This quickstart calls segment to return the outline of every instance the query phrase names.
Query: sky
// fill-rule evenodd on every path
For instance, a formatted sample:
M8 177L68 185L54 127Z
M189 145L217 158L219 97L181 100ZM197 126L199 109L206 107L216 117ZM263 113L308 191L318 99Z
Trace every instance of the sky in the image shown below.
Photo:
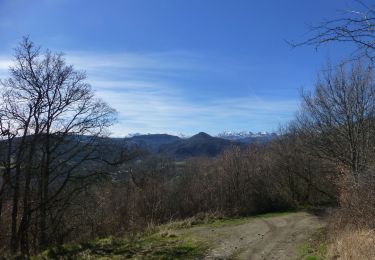
M12 63L13 50L24 36L29 36L36 44L57 52L63 52L68 63L87 73L87 81L91 84L97 95L118 111L118 122L110 129L114 136L124 136L130 133L163 133L191 135L201 131L214 134L224 131L276 131L280 125L284 125L293 118L298 109L301 89L312 89L318 73L327 60L338 61L346 55L352 46L334 44L317 49L307 46L293 49L286 41L302 41L308 37L308 25L316 24L327 18L339 17L344 11L359 8L354 0L149 0L0 0L0 78L6 78L8 68Z

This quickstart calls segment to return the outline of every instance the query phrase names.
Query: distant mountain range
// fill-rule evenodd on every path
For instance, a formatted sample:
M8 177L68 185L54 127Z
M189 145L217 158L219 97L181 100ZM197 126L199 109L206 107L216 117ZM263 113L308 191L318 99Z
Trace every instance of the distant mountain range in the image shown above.
M131 145L135 145L154 154L161 154L176 158L177 159L182 159L190 157L201 156L215 157L231 146L244 146L251 143L268 142L277 136L276 134L264 132L257 133L247 132L224 132L215 137L203 132L202 132L190 137L182 137L165 134L146 134L148 135L134 134L129 136L124 140Z
M170 134L135 134L125 138L97 138L90 136L82 135L76 136L74 135L66 137L64 144L60 146L61 151L68 149L72 146L83 147L93 142L93 145L100 145L100 156L110 161L115 156L121 152L125 145L131 152L137 153L139 149L154 154L165 155L177 159L183 159L191 157L202 156L215 157L232 146L244 147L251 143L262 143L270 141L278 135L267 133L260 133L242 132L238 133L232 132L226 132L222 133L217 136L212 136L203 132L201 132L191 137L168 135ZM21 139L15 139L15 145ZM5 144L5 142L0 142L0 146ZM79 159L80 154L75 157Z
M224 139L236 141L244 143L248 143L257 142L261 141L262 142L271 140L277 136L278 135L274 133L264 132L266 131L254 133L250 131L235 132L229 131L224 131L226 132L219 133L217 136Z

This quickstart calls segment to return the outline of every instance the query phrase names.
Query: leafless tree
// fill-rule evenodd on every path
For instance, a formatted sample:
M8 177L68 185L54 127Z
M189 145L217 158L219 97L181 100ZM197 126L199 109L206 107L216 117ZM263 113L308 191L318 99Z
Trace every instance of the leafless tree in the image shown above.
M114 121L115 111L104 102L96 98L89 84L85 82L86 77L84 73L76 71L73 67L66 64L62 54L47 51L43 52L28 38L24 38L15 52L14 64L10 69L11 78L1 81L2 105L1 110L2 122L11 122L9 132L16 136L9 152L13 153L14 162L11 167L10 178L13 191L13 205L11 247L13 252L17 251L20 244L22 253L29 254L29 230L32 222L37 223L38 243L40 249L44 248L51 239L49 235L59 220L59 214L64 214L57 208L68 203L67 199L78 190L70 187L70 195L66 194L67 186L76 180L87 176L94 172L103 156L99 148L107 129Z
M3 202L7 192L10 190L10 173L12 165L11 163L12 153L11 149L13 140L15 135L10 132L10 122L5 122L4 115L0 115L0 155L0 212L0 228L2 223L2 216Z
M362 65L358 60L347 69L348 65L342 65L335 69L329 68L323 71L319 78L313 93L307 92L303 93L302 109L298 117L298 121L300 129L306 139L318 156L328 159L346 167L355 175L365 171L370 165L373 155L374 138L375 92L375 86L373 78L373 69Z
M361 57L369 57L372 61L375 57L375 6L366 4L365 1L355 0L357 1L352 1L358 4L358 8L352 8L343 12L342 17L335 19L328 19L316 25L310 27L310 37L303 41L299 42L289 42L294 47L298 46L309 45L317 48L323 45L336 42L343 43L351 43L355 45L355 50L352 55L356 58Z

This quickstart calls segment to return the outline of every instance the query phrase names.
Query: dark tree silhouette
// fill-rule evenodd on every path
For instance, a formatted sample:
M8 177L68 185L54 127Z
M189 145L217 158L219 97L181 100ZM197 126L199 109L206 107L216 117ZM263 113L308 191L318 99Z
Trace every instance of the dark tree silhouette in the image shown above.
M114 122L115 111L103 101L95 97L90 85L85 82L86 77L85 73L79 72L65 62L62 54L49 51L42 52L27 36L15 50L14 63L10 70L10 78L1 81L1 105L0 109L1 123L1 133L8 150L2 162L6 169L2 175L0 197L4 186L9 183L12 188L12 209L11 250L16 253L20 246L23 254L29 254L30 230L32 224L37 234L37 244L41 250L54 240L52 235L56 228L63 213L59 208L64 207L72 196L78 190L77 185L67 187L78 178L86 177L97 170L100 162L101 154L98 148L101 141L107 134L106 129Z
M353 54L354 58L363 57L369 57L372 61L375 57L375 5L368 5L362 1L354 1L360 6L356 9L353 9L344 11L342 17L335 19L327 19L316 25L310 26L310 37L303 41L299 42L289 42L293 47L308 45L318 48L322 45L335 42L344 43L350 43L354 44L356 48Z
M373 77L374 74L373 69L364 66L359 62L355 62L349 69L347 65L342 65L335 69L329 68L322 73L316 85L314 92L310 93L307 92L303 93L302 109L298 119L300 130L304 134L306 142L310 144L313 151L320 157L334 161L348 168L348 170L356 176L360 173L367 170L373 157L373 147L375 142L374 135L375 124L374 120L375 112L375 85Z

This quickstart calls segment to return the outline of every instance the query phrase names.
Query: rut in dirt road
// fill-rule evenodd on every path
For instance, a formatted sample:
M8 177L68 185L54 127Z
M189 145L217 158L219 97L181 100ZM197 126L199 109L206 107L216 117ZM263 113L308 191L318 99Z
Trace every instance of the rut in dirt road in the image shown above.
M211 228L209 227L196 227L186 231L206 240L211 246L205 259L252 259L256 260L261 259L296 259L298 254L297 249L299 245L309 238L315 231L324 226L324 221L320 218L314 215L304 212L294 213L281 216L252 219L242 224Z

